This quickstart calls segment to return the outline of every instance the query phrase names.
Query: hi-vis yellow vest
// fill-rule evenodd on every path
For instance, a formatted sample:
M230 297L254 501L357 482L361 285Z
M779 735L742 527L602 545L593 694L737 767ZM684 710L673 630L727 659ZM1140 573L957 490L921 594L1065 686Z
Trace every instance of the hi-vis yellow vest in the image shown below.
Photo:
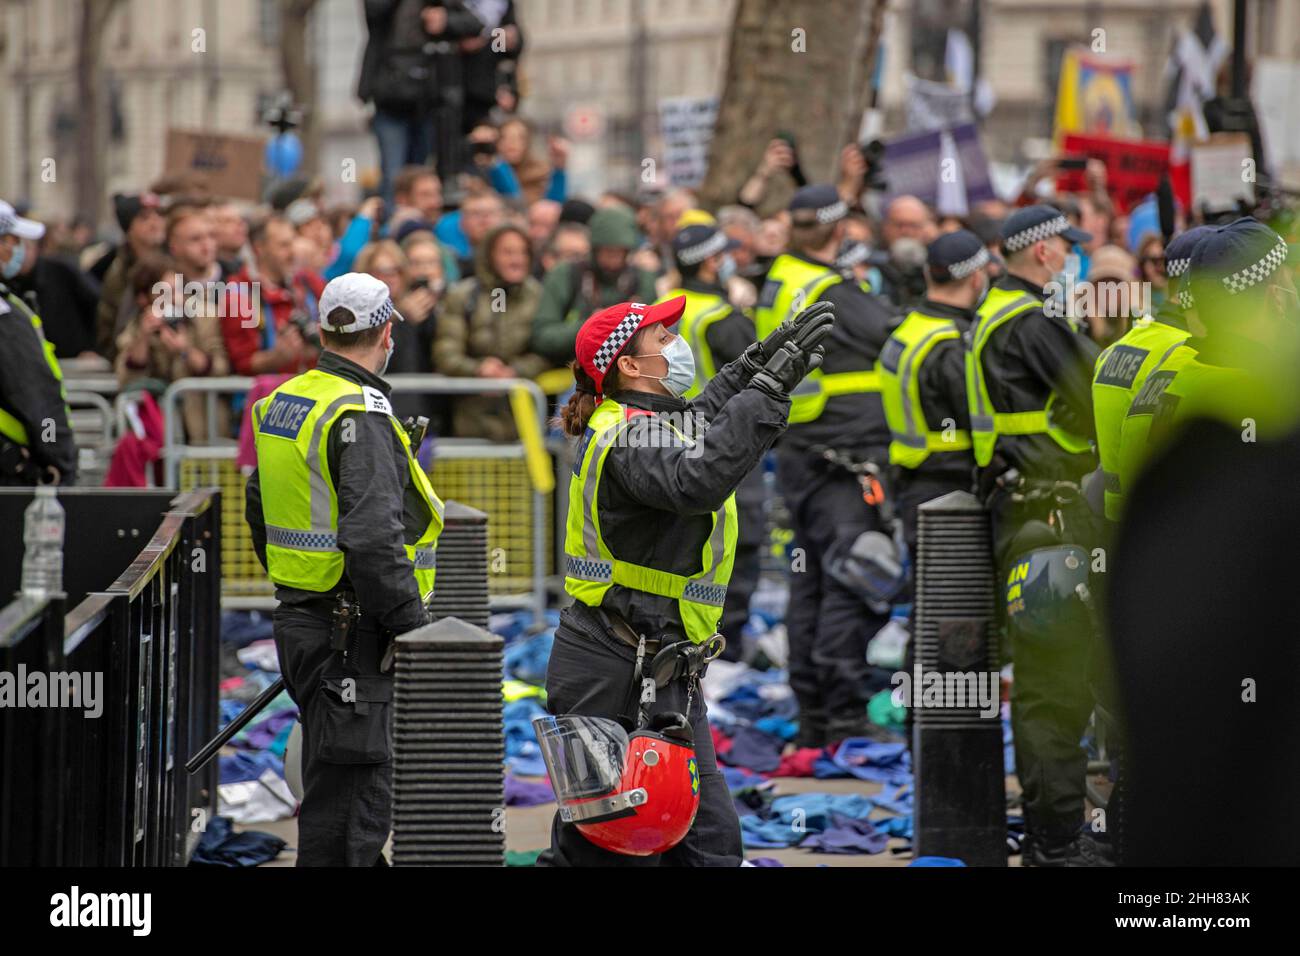
M702 293L679 288L668 292L656 304L684 295L687 300L677 331L687 342L693 353L695 361L695 380L682 397L688 400L698 395L708 381L716 374L717 364L707 340L707 333L710 326L719 320L728 316L732 310L730 303L721 295Z
M60 388L60 393L66 405L67 398L60 366L55 353L55 346L45 338L41 321L37 315L29 309L23 301L15 295L8 293L0 303L0 314L11 310L18 313L18 318L27 317L36 331L43 345L45 360ZM0 409L0 434L20 446L30 447L31 441L25 426L20 420L5 410Z
M599 485L608 454L636 419L629 420L622 406L607 397L596 409L579 444L569 492L568 520L565 543L566 565L565 590L577 600L591 607L599 607L612 584L676 600L687 638L698 644L716 633L733 567L737 533L737 515L734 492L714 514L711 532L701 551L701 570L689 577L617 559L601 534L598 511ZM670 425L684 443L692 440Z
M1130 491L1147 462L1176 435L1179 427L1194 418L1209 418L1243 432L1243 439L1248 430L1259 440L1279 438L1295 426L1297 412L1290 387L1282 383L1261 381L1259 375L1244 370L1203 363L1194 347L1184 343L1173 346L1146 378L1122 424L1119 466L1121 486Z
M889 448L890 463L912 469L919 467L931 454L966 451L971 448L970 433L963 430L930 431L921 406L920 372L925 360L939 343L961 338L961 333L951 319L935 317L913 310L892 334L882 349L878 364L881 383L881 397L892 438Z
M1009 321L1042 304L1040 299L1027 293L994 287L990 289L984 302L977 311L976 323L970 331L971 345L966 355L966 382L971 421L972 441L977 465L984 467L991 462L998 436L1046 434L1067 452L1078 454L1089 451L1089 439L1069 432L1052 422L1051 409L1057 398L1055 391L1050 393L1043 408L1015 412L1001 411L995 408L988 391L982 360L983 351L993 333Z
M757 338L761 341L784 321L815 302L832 286L845 280L836 270L783 253L773 263L754 314ZM807 375L791 394L790 424L811 422L820 416L830 398L839 395L880 391L879 377L874 369L826 374L816 368Z
M268 573L274 583L309 591L328 592L338 584L344 571L344 556L337 545L338 499L328 464L329 435L341 415L349 411L386 413L406 453L411 480L428 507L428 522L416 541L404 542L422 599L426 602L434 589L436 543L443 526L443 505L411 450L408 437L381 392L315 368L288 381L254 405L253 414L264 518L266 524Z
M1092 387L1098 452L1103 474L1106 517L1113 521L1120 517L1124 489L1120 474L1121 442L1124 422L1129 410L1148 377L1165 356L1188 337L1188 332L1146 316L1138 322L1121 338L1102 352L1097 361Z

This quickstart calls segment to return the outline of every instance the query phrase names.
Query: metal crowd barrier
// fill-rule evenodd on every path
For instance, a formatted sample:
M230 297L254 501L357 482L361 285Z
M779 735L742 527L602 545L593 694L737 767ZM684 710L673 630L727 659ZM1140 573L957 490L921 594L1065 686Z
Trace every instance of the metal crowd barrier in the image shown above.
M185 865L216 808L216 763L192 777L183 770L188 755L216 732L218 719L221 512L219 492L206 488L177 497L140 553L106 590L90 594L65 617L63 594L37 601L20 599L0 610L0 671L44 672L54 688L54 675L101 675L98 717L68 706L0 707L0 865L154 866Z
M394 375L387 378L396 393L436 395L516 394L532 404L531 412L523 414L519 400L512 400L522 441L506 443L436 436L429 474L435 490L444 501L453 499L489 514L489 589L493 608L530 608L539 621L545 611L548 573L554 559L551 553L554 473L541 438L546 426L547 400L539 385L529 379L479 379L429 375ZM273 605L273 589L256 556L243 515L244 491L247 479L236 464L237 444L210 431L206 444L188 444L181 425L181 402L185 395L203 394L211 430L221 394L245 394L255 381L248 377L184 378L169 385L161 400L166 437L163 453L167 487L181 489L214 485L222 489L228 503L223 518L225 547L222 604L232 608L263 608Z

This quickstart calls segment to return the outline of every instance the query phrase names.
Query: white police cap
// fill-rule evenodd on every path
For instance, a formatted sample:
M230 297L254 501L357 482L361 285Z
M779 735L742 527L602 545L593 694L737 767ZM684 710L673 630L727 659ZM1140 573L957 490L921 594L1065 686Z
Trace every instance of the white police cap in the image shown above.
M319 319L321 328L327 331L345 333L357 332L381 326L395 317L398 321L404 321L404 317L395 309L387 285L376 277L366 274L353 272L336 277L327 284L319 300ZM352 314L352 322L335 326L330 319L331 314L340 307Z

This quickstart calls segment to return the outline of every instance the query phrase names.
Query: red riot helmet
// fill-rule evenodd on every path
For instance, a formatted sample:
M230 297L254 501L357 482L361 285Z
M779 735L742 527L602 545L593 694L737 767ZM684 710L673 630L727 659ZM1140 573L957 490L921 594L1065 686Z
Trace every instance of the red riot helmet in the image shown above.
M672 712L655 715L648 725L630 734L614 719L573 715L537 717L533 722L563 822L574 824L591 843L610 851L636 857L664 853L681 841L692 827L699 805L700 778L690 723L683 714Z

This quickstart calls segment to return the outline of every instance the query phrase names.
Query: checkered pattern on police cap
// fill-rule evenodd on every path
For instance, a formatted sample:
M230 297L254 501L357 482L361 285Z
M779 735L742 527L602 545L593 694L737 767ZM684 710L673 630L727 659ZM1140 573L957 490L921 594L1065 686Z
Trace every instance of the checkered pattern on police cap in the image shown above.
M963 280L989 263L989 254L983 242L973 233L963 228L938 236L927 248L927 265L934 281L942 283Z
M830 224L846 217L848 213L848 207L834 186L826 184L805 186L796 191L790 202L789 210L794 221L803 224Z
M19 216L12 205L0 200L0 236L12 234L22 239L37 240L45 234L45 226L38 222Z
M1184 284L1197 302L1202 304L1236 296L1267 283L1289 260L1294 261L1294 257L1284 239L1263 223L1251 218L1241 218L1228 225L1214 229L1194 246Z
M1173 238L1165 248L1165 272L1169 282L1169 294L1183 310L1191 309L1194 301L1188 282L1184 278L1191 264L1193 251L1198 243L1214 232L1217 227L1201 225L1184 231Z
M604 378L635 334L645 326L658 323L673 325L680 319L686 304L686 296L679 296L653 305L634 302L619 303L596 312L585 321L579 330L575 346L575 356L578 364L592 380L598 392L602 390Z
M706 224L695 224L684 227L675 235L673 242L674 255L680 265L687 266L697 265L712 256L738 247L739 243L714 226Z
M1003 222L1001 246L1004 254L1013 254L1031 246L1035 243L1056 236L1061 236L1071 243L1087 243L1093 238L1089 233L1073 227L1063 213L1053 206L1039 204L1016 210Z
M376 277L362 273L347 273L332 280L327 284L319 300L320 327L328 332L351 333L382 326L394 317L399 321L404 321L404 317L395 309L387 285ZM352 317L351 322L335 325L330 317L339 308L345 309Z

